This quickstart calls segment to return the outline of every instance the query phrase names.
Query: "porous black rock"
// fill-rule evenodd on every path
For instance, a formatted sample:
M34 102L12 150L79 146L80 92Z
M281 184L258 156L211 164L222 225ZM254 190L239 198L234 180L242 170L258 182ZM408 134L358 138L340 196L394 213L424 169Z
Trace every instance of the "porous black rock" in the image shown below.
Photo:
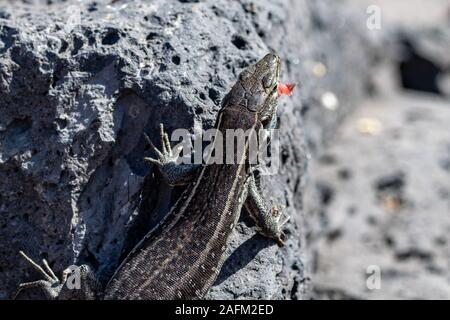
M40 277L17 254L21 249L37 260L46 258L57 273L70 264L89 263L103 282L107 280L127 251L166 213L180 191L163 184L157 172L143 163L142 158L150 153L141 134L145 131L157 142L159 123L163 123L169 133L176 128L188 128L195 134L212 126L223 96L236 80L239 72L273 49L283 58L283 80L298 80L302 84L291 99L283 98L280 102L280 123L283 166L277 175L264 177L263 182L272 203L286 205L286 211L292 218L286 228L288 239L284 248L280 250L274 242L256 235L252 222L243 217L236 229L229 250L231 255L207 298L299 299L307 294L308 277L305 272L302 197L307 159L307 143L314 149L319 147L341 117L366 90L366 55L359 49L364 41L353 31L351 19L339 24L334 17L345 15L333 1L228 1L222 0L188 1L162 0L148 1L98 1L7 2L0 10L0 233L0 298L10 298L20 282L35 280ZM323 96L339 98L339 106L323 103ZM23 293L22 298L43 297L37 289Z

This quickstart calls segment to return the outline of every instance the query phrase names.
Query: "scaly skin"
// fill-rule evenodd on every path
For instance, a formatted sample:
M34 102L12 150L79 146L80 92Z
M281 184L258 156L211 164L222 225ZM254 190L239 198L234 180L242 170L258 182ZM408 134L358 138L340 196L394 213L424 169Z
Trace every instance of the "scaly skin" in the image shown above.
M282 247L284 235L280 228L288 220L282 221L279 209L268 207L261 193L258 181L257 166L248 163L247 159L249 148L248 142L242 145L242 150L235 150L235 155L241 155L234 164L208 164L202 167L175 165L177 155L172 152L167 134L161 126L162 151L157 150L149 140L159 159L145 158L147 162L157 165L170 184L190 183L177 202L159 225L152 230L143 238L123 261L102 292L98 292L98 286L95 285L97 292L87 294L87 298L122 299L195 299L203 297L215 281L225 260L228 242L239 217L241 209L244 204L256 222L258 232L273 239ZM225 129L254 129L255 134L259 129L273 127L276 122L277 98L277 88L280 72L280 58L273 54L268 54L256 64L249 67L240 74L238 81L224 99L222 106L214 127L225 135ZM55 280L54 277L21 287L41 286L50 298L59 298L64 281ZM83 275L83 279L93 279L92 271ZM57 284L57 291L50 285L52 281Z

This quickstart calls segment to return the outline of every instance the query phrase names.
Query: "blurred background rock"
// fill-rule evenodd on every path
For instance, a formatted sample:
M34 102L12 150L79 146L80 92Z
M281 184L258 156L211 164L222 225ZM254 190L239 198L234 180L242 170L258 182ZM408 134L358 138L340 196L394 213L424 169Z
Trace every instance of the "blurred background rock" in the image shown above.
M347 1L349 9L361 12L370 5L377 5L381 10L381 30L367 31L367 36L376 47L378 66L372 69L373 95L366 99L339 126L333 139L326 142L327 147L310 164L306 200L308 241L313 285L312 297L318 299L449 299L450 293L450 70L450 1ZM379 276L379 287L373 289L373 276Z

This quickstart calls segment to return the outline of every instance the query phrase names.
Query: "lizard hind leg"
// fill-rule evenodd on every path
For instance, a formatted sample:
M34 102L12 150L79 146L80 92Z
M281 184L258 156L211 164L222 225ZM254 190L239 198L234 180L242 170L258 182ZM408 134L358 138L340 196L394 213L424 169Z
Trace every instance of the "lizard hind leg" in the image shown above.
M180 154L182 149L181 145L174 150L172 149L168 135L164 129L163 124L160 124L160 130L161 150L155 147L155 146L149 137L144 132L144 136L148 144L157 156L158 158L144 157L144 161L152 165L156 165L169 185L175 186L178 185L184 185L194 180L199 168L201 168L201 164L182 163L180 160Z
M45 294L49 299L53 299L57 298L61 290L63 284L59 280L54 273L45 259L43 259L43 263L45 270L35 262L22 251L18 253L39 273L45 278L45 279L31 282L21 283L13 297L15 300L24 289L35 288L42 288Z
M283 213L284 206L275 206L271 208L268 205L262 193L261 187L257 181L256 172L253 172L249 178L248 185L248 196L245 203L245 206L250 215L255 222L259 234L274 239L280 247L284 246L284 243L286 236L282 230L284 225L289 221L289 217Z
M277 205L279 206L273 206L271 210L272 215L274 220L270 222L271 218L267 224L273 224L273 227L268 229L274 230L275 232L275 236L274 238L277 243L280 247L284 246L284 242L286 238L286 234L282 231L282 227L290 220L290 216L287 216L284 212L285 206L281 205ZM271 237L271 233L273 233L273 231L268 235Z
M31 288L41 288L48 299L84 299L97 299L100 295L101 285L96 278L94 273L88 265L70 266L63 271L61 279L57 277L45 259L43 259L43 268L30 258L24 252L20 251L19 253L36 271L42 275L44 279L19 284L18 289L12 299L16 299L23 290Z

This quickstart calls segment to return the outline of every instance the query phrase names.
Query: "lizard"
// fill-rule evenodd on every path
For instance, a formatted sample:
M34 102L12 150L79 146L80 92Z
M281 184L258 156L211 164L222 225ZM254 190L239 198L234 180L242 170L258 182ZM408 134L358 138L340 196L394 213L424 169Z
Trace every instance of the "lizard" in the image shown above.
M245 143L239 159L234 164L177 164L178 153L172 150L168 136L161 123L160 130L161 150L155 147L151 140L144 134L148 143L158 158L145 157L144 161L151 165L156 165L170 185L188 185L180 197L158 225L148 232L121 263L105 287L101 286L95 277L93 270L87 265L65 270L61 279L55 276L46 260L42 260L45 270L21 251L20 255L34 267L45 279L20 284L17 293L24 289L35 287L41 287L49 299L70 299L75 297L71 291L78 291L76 298L91 299L201 299L214 283L225 260L228 242L244 205L255 222L256 228L259 233L274 240L281 248L284 244L285 236L281 228L290 218L281 219L284 214L279 206L269 207L261 191L257 166L248 162L248 142ZM241 72L237 81L223 100L214 127L223 132L228 129L258 130L265 128L274 128L277 123L277 101L280 94L279 87L281 64L281 58L274 53L269 53L256 63L248 67ZM79 275L82 290L71 290L65 287L68 276L76 271Z

